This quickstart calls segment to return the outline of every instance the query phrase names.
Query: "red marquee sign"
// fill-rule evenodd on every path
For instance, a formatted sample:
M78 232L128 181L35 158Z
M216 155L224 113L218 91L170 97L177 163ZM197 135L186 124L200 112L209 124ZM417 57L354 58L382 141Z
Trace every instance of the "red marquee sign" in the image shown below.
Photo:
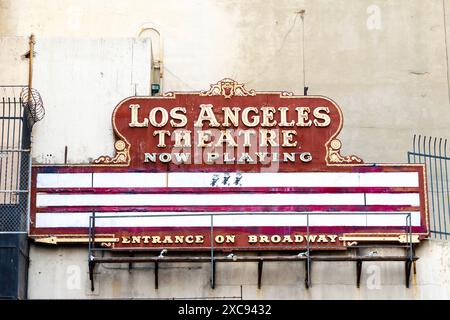
M425 168L421 165L384 165L366 164L356 155L341 155L341 142L337 137L344 121L339 106L330 99L318 96L297 96L287 92L255 92L230 79L223 79L206 91L168 93L161 97L130 97L119 103L113 112L112 123L116 138L114 156L100 156L89 166L34 166L33 171L32 208L30 234L36 241L49 243L84 242L88 234L91 217L95 216L95 234L103 244L115 248L172 248L180 250L216 248L251 249L297 249L306 245L324 248L342 248L363 241L406 242L407 230L412 230L414 243L428 235Z
M115 158L101 157L94 163L115 164L124 164L133 168L154 171L233 171L256 172L266 171L289 172L319 170L329 165L338 164L363 163L357 156L342 157L339 152L342 143L336 138L342 127L342 112L336 103L326 97L306 96L296 96L287 92L261 92L247 91L244 87L229 79L224 79L207 91L196 93L170 93L162 97L133 97L125 99L115 108L112 118L113 128L118 139L115 145L117 152Z

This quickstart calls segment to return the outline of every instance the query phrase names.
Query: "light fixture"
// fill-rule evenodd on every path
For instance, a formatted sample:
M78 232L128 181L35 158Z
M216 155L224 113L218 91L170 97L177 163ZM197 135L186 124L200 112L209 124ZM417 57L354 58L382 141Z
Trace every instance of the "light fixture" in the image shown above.
M160 84L154 83L152 84L151 85L151 95L153 96L157 95L160 91Z
M379 253L376 251L371 251L366 255L370 257L377 255Z

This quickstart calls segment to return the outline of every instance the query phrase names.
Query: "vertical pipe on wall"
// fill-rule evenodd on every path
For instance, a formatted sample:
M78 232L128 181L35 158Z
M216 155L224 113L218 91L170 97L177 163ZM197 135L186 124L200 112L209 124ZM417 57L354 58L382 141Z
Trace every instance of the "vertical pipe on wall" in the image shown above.
M32 95L31 89L32 91L33 67L33 61L34 53L35 37L32 33L29 38L29 57L28 80L28 100L27 102L30 107ZM29 233L30 223L30 214L31 206L30 208L31 192L31 186L32 170L31 147L31 142L28 146L28 160L27 158L28 164L28 182L27 186L28 190L27 200L27 219L26 217L27 225L27 230ZM26 112L27 111L23 110L23 116L25 117ZM27 132L27 134L31 135L31 132ZM24 118L23 122L26 119Z
M35 41L34 34L31 34L29 38L29 70L28 81L28 103L30 103L32 94L31 93L32 86L33 68L33 63L34 47Z
M447 196L447 211L446 215L444 212L444 226L445 238L447 241L447 224L446 219L448 214L449 216L450 212L450 207L449 194L448 177L448 173L447 164L448 160L446 151L447 149L447 139L445 139L444 142L444 154L445 174L444 178L446 183L445 192L442 196L445 201L445 197Z
M432 207L433 217L433 230L431 230L435 232L437 231L436 226L435 205L435 204L434 200L435 196L433 180L433 175L434 174L430 174L431 203ZM433 171L432 161L432 157L428 157L428 166L430 173L434 172ZM428 137L428 154L432 155L431 152L431 144L432 136ZM424 142L425 144L426 137L425 135ZM426 150L424 147L424 151Z
M304 21L306 11L303 9L297 12L298 15L299 13L302 23L302 37L301 41L302 59L302 63L303 85L303 93L306 97L308 89L306 85L306 79L305 60L305 19Z

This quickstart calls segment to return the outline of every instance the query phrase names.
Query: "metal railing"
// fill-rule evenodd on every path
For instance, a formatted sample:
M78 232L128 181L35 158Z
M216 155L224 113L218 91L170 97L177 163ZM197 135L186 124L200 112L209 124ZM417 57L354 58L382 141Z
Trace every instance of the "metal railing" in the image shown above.
M447 240L450 239L450 200L449 179L450 159L447 155L447 139L439 138L428 136L414 135L413 140L413 150L408 152L408 163L422 163L426 165L427 184L428 188L427 193L428 202L430 210L430 236L434 238Z
M359 254L359 248L372 248L377 246L374 242L363 245L358 244L347 247L347 249L357 250L357 254L345 255L328 255L324 256L314 255L316 251L335 249L345 249L344 245L335 246L331 245L321 246L317 245L311 246L310 216L318 213L304 212L283 212L283 215L297 215L306 216L306 235L304 239L307 244L284 246L259 246L251 245L243 247L236 247L218 246L214 244L215 232L214 217L218 216L261 215L276 215L281 213L271 212L243 212L175 214L150 214L142 213L130 215L99 215L94 212L89 218L89 233L88 252L89 274L91 282L91 290L94 291L94 268L97 263L129 263L130 267L132 263L147 262L155 262L155 288L158 288L158 264L162 262L208 262L211 266L210 283L214 290L215 284L216 262L229 262L233 261L252 262L258 262L258 287L261 286L262 265L264 261L305 261L305 285L308 289L311 285L311 261L357 261L357 284L359 288L362 261L402 261L406 263L406 284L408 288L412 263L418 259L414 254L412 219L410 212L403 212L398 214L405 215L405 226L397 228L407 237L404 244L391 244L384 243L378 246L394 248L406 248L405 255L378 255L372 256ZM161 255L157 256L137 257L133 255L126 257L104 257L103 252L112 250L110 246L97 246L96 235L98 227L97 219L106 219L135 218L150 217L154 218L181 217L198 216L209 217L209 246L191 246L187 248L175 248L193 251L200 249L209 252L209 256L202 256L197 253L192 256L165 257ZM229 252L234 250L245 251L267 251L267 249L277 252L288 250L294 254L254 256L239 255L232 258L220 254L225 250ZM158 246L149 248L139 248L143 251L168 250L170 246ZM341 215L360 215L360 212L345 212ZM137 249L127 247L121 250L131 253ZM366 212L363 214L372 215L383 214L383 212ZM102 252L102 257L97 257L96 252ZM294 250L307 250L299 254Z

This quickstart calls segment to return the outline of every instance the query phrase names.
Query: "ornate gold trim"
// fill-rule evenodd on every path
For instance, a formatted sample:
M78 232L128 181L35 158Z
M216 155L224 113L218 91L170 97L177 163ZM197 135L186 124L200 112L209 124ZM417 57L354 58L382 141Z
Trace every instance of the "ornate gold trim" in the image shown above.
M124 141L119 139L115 142L114 146L116 151L116 155L112 158L108 156L101 156L93 161L93 163L98 164L129 164L130 160L129 147Z
M73 244L74 243L88 243L90 238L85 235L53 235L53 236L33 238L36 243L51 244L55 245L63 243ZM95 242L101 243L102 246L106 246L111 247L115 243L121 240L113 235L100 235L95 238Z
M240 84L234 80L229 78L225 78L214 84L210 85L210 89L207 91L201 91L199 95L202 96L213 96L222 95L225 99L229 99L233 96L255 96L256 94L255 90L252 89L250 90L245 89L244 84Z
M114 243L119 241L113 241L115 242L101 242L100 246L102 247L109 248L113 248L116 246L113 244L116 244Z
M419 234L398 234L393 235L388 233L377 236L375 232L374 234L343 234L338 240L346 242L348 247L352 242L363 242L367 241L372 242L378 242L385 241L389 242L393 241L397 241L400 243L407 243L411 241L413 243L420 243Z
M358 157L354 155L346 156L341 156L340 151L342 144L340 140L338 139L333 139L329 144L328 148L327 149L327 164L330 163L343 163L348 164L361 163L364 161Z

